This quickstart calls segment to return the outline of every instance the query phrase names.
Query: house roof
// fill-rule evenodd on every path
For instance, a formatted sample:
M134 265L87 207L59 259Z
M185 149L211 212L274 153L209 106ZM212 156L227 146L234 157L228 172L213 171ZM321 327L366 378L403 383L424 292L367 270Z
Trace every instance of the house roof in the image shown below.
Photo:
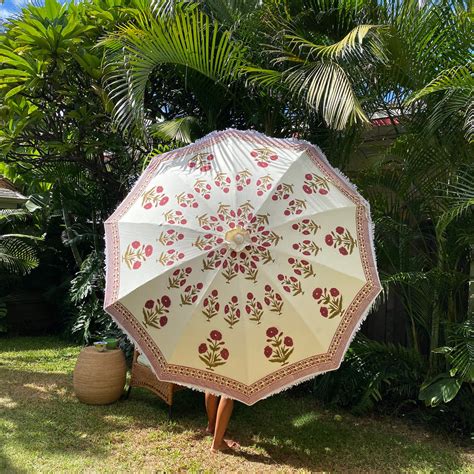
M22 203L28 200L25 196L18 192L12 182L6 178L0 175L0 202L17 203Z

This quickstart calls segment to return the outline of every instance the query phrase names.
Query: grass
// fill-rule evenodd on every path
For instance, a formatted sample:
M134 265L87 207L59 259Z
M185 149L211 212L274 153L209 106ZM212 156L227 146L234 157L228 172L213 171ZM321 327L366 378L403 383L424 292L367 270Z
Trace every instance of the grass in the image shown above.
M89 406L79 403L72 392L72 372L80 348L51 337L0 339L0 472L115 472L119 471L148 472L159 470L180 470L214 472L224 471L312 471L474 472L473 453L451 440L405 424L399 420L388 418L354 417L348 414L324 409L310 396L278 395L249 407L237 403L230 428L233 435L242 445L241 453L234 455L209 455L210 439L202 437L201 429L205 424L202 393L186 390L177 394L173 421L168 420L166 406L149 392L139 389L132 390L131 399L106 406Z

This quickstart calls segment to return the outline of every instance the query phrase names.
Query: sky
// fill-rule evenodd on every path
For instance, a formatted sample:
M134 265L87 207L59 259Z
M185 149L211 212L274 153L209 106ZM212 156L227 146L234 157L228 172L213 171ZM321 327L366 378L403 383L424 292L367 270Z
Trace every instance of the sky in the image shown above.
M31 0L4 0L2 5L0 0L0 19L4 19L18 12L21 8L23 6Z
M33 0L4 0L0 0L0 21L5 19L19 12L22 7L29 3ZM41 3L45 3L40 0L35 0L34 3L36 4Z

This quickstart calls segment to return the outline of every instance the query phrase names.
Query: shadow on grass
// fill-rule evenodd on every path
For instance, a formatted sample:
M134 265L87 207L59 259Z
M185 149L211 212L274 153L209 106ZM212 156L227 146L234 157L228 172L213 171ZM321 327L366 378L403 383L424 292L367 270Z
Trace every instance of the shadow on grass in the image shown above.
M188 390L176 394L173 421L168 421L167 406L151 393L141 389L133 389L130 399L106 406L91 406L79 403L72 393L72 375L11 370L0 367L0 447L8 441L10 446L17 445L30 458L47 453L81 464L98 465L114 450L120 450L125 433L131 430L158 430L172 436L184 434L187 441L184 449L180 446L182 458L190 457L185 450L197 441L206 422L202 393ZM343 421L334 421L334 413L322 411L311 397L297 398L287 394L281 394L250 407L240 404L236 405L230 428L231 432L242 446L242 450L233 456L252 463L277 467L303 468L314 471L395 470L421 470L449 472L462 470L463 462L461 455L452 445L419 437L413 433L401 432L379 421L359 419L345 415ZM18 473L10 463L8 454L0 452L0 469ZM200 461L205 464L209 461L204 458Z
M128 401L122 401L106 406L93 406L80 403L72 393L72 374L43 373L4 369L0 367L0 438L0 447L6 443L21 445L22 449L32 455L46 453L56 453L62 456L85 456L95 458L98 462L106 456L109 443L103 443L104 439L111 439L132 428L145 428L162 429L173 433L182 431L180 424L169 422L166 407L156 397L143 393L136 393L136 397ZM5 455L0 454L0 468L8 471L9 464Z

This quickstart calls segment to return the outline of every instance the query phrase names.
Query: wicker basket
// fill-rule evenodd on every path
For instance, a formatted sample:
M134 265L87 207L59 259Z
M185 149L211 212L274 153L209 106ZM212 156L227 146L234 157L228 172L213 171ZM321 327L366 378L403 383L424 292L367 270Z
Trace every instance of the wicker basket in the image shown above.
M126 377L126 364L123 352L119 349L102 352L98 352L94 347L86 347L81 352L78 358L74 372L73 379L74 392L80 401L87 404L98 405L108 404L117 401L123 393Z

